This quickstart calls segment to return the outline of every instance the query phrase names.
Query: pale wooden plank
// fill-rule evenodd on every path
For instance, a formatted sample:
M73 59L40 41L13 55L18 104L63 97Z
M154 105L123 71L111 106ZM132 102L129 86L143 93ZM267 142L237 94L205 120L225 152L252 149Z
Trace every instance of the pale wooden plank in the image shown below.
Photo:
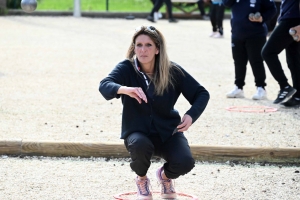
M195 159L200 160L218 160L222 161L231 160L241 160L259 162L264 162L262 161L271 162L300 162L300 148L283 148L261 147L245 147L223 146L207 146L191 145L191 150Z
M63 156L88 157L113 157L117 158L124 157L128 157L129 155L124 146L119 144L109 143L91 143L69 142L63 142L41 141L23 141L22 146L22 152L21 150L22 155L52 156L59 157Z
M21 152L21 147L22 141L21 139L19 140L6 140L0 141L0 155L19 155Z
M239 160L258 162L300 162L300 148L283 148L261 147L245 147L223 146L212 146L190 145L193 156L196 160L211 161L216 161ZM34 155L53 156L58 156L102 157L114 157L116 158L129 157L129 154L123 144L111 143L91 143L69 142L58 142L58 143L50 141L24 141L23 140L21 154L30 156Z

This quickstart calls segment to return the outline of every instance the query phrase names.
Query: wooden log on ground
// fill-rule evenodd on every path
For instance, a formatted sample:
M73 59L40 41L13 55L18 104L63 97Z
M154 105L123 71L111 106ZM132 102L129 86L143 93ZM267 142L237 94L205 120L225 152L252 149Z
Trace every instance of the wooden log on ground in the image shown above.
M21 148L22 140L2 140L4 141L0 141L0 155L20 155L21 151Z
M211 161L231 161L235 160L238 161L261 162L281 162L300 163L300 148L283 148L261 147L245 147L223 146L208 146L190 145L193 155L196 160Z
M296 163L300 163L300 148L283 148L261 147L243 147L221 146L210 146L190 145L193 156L196 160L203 161L240 161L257 162ZM94 143L72 142L31 141L23 141L22 144L21 154L31 156L50 156L59 157L63 156L82 157L103 157L118 158L129 157L129 154L123 144L115 143Z
M70 142L63 142L41 141L23 141L21 154L31 156L41 156L64 157L68 156L77 157L112 157L116 158L129 157L129 154L124 146L119 144L111 143L92 143Z

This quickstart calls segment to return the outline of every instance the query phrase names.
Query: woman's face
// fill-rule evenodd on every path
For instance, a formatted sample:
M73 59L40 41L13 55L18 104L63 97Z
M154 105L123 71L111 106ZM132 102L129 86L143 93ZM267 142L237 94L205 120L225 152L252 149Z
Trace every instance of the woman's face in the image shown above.
M135 41L135 48L134 50L136 55L138 59L141 64L149 64L154 63L155 59L155 55L159 53L159 51L155 44L148 35L144 35L142 34L137 37Z

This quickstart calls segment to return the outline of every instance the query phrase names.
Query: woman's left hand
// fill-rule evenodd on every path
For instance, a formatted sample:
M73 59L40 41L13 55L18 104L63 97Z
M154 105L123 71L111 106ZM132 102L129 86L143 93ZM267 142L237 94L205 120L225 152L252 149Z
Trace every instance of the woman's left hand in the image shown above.
M190 116L186 114L185 114L182 119L181 125L180 123L177 127L178 131L178 132L182 132L187 131L192 124L192 120L191 116Z

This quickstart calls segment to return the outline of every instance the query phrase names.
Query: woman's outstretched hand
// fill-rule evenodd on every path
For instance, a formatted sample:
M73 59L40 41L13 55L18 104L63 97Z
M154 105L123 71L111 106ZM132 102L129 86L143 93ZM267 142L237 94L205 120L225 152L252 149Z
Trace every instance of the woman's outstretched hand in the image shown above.
M146 104L147 102L147 98L143 90L141 89L143 88L137 87L131 87L121 86L118 91L117 94L124 94L136 99L139 103L140 104L142 103L142 99Z
M192 120L191 116L190 116L186 114L185 114L182 119L181 125L180 123L177 127L178 131L178 132L182 132L187 131L192 124Z

